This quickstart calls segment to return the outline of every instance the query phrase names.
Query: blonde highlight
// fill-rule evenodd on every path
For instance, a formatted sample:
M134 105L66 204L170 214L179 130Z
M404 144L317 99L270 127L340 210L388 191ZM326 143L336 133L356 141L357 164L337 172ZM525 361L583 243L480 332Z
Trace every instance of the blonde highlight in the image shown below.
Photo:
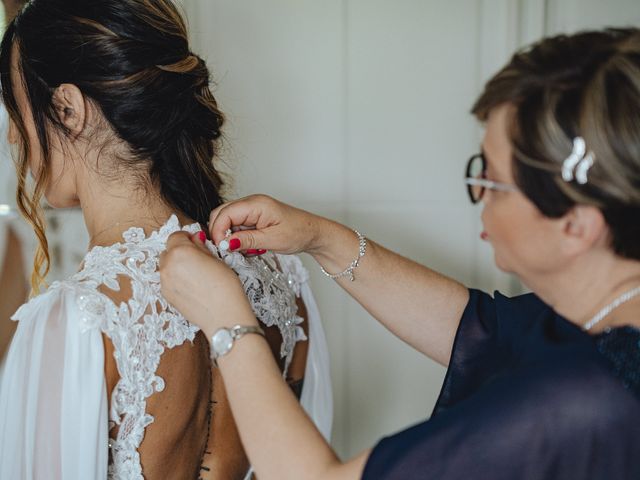
M36 236L38 243L34 256L32 272L30 276L31 296L37 295L42 287L47 287L46 278L50 270L51 261L46 233L46 221L42 204L42 200L49 178L49 171L47 159L42 160L33 188L29 189L27 179L29 172L28 160L30 155L30 151L27 134L22 119L18 116L12 119L18 127L20 151L17 165L18 182L16 194L17 206L22 216L31 226Z

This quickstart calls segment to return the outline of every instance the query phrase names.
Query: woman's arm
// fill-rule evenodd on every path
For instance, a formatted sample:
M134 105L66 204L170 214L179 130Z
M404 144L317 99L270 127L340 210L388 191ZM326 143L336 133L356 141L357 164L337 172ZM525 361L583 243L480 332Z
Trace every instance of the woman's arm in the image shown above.
M374 317L393 333L416 349L444 365L448 364L456 331L468 299L468 290L460 283L393 252L369 240L366 252L355 272L355 281L350 281L348 277L337 279L338 283ZM343 225L284 204L264 195L256 195L221 206L211 214L211 236L218 245L225 237L225 230L237 226L252 227L256 229L235 232L232 237L241 240L240 249L262 248L284 253L308 252L328 271L334 273L342 271L358 256L359 242L354 232Z
M300 406L292 392L282 380L267 344L260 336L248 335L237 342L232 351L218 362L225 384L233 413L241 438L258 478L262 480L353 480L361 478L369 451L343 465ZM229 318L233 324L250 325L252 318L250 310L241 314L236 310L234 316Z
M283 380L268 343L260 336L248 335L238 341L230 353L218 360L230 405L245 449L260 480L318 480L359 479L362 473L368 452L345 464L340 461L301 407L291 390ZM171 236L167 251L162 255L160 271L163 295L191 321L201 327L208 338L220 327L231 327L237 324L245 326L258 325L241 285L234 273L221 262L211 258L207 251L196 248L185 233Z

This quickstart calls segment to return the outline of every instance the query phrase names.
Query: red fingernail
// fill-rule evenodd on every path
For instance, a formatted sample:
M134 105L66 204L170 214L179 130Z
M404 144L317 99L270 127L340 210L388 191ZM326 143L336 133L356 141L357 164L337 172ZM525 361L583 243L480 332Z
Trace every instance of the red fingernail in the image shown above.
M236 250L240 248L241 244L240 240L236 238L234 238L229 241L229 250L232 251Z
M205 244L206 240L206 235L203 231L199 231L201 232L198 232L198 237L201 242L201 243Z
M268 251L264 249L249 249L245 251L246 256L247 255L253 255L257 256L265 254Z

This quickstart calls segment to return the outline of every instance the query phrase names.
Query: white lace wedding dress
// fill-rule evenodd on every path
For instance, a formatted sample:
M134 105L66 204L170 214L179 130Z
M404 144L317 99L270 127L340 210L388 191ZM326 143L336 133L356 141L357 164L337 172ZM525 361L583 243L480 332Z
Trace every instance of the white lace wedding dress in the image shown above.
M160 293L158 260L170 234L181 229L176 216L172 217L162 228L146 237L141 228L132 228L123 234L123 242L107 247L95 247L86 255L82 270L67 280L52 284L47 291L21 307L13 318L20 324L7 356L0 384L0 479L86 480L91 479L143 479L138 449L144 437L145 430L155 419L145 411L147 398L164 389L164 380L156 374L162 352L194 339L197 330L163 299ZM308 316L310 345L301 402L324 435L329 438L332 418L332 403L326 343L318 311L308 285L308 274L297 257L276 255L248 258L236 253L226 253L223 258L238 274L259 320L268 326L278 326L283 338L281 353L288 367L296 342L306 339L297 314L296 296L303 298ZM110 338L120 378L108 404L104 371L103 333ZM131 299L118 305L98 290L101 286L118 292L122 277L130 280L133 293ZM110 424L119 426L116 438L109 438ZM201 228L196 224L181 228L193 234ZM209 248L215 253L215 247L209 242Z

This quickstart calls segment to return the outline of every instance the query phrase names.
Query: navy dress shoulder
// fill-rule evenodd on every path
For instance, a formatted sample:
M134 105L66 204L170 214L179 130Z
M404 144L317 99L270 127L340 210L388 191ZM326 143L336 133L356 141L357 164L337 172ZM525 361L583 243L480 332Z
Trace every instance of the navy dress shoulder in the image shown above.
M597 336L589 335L557 314L532 293L510 299L497 293L494 298L477 290L470 290L470 299L460 323L445 381L431 419L379 442L370 455L363 476L364 480L517 480L640 480L640 330L628 327L616 329Z

